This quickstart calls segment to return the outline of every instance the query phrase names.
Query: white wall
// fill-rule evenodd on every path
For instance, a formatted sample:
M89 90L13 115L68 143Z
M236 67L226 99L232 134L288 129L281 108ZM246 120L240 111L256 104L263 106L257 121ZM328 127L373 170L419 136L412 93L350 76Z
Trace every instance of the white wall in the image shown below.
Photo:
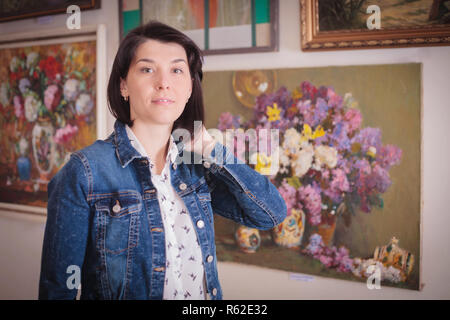
M299 0L280 0L280 51L275 53L206 56L204 71L267 68L283 68L340 65L382 64L416 62L423 62L423 174L422 251L422 282L424 286L422 292L384 287L380 290L369 290L361 283L317 277L308 282L291 280L288 272L230 263L219 263L219 271L225 299L450 299L450 251L447 247L450 243L450 216L446 206L450 183L450 169L447 165L450 154L450 135L446 126L450 119L450 105L448 95L450 87L450 47L338 51L311 53L303 53L300 49ZM45 218L34 217L0 212L0 299L36 299L40 262L40 255ZM118 44L118 17L116 1L103 1L103 9L84 13L85 20L91 23L106 23L108 35L108 72L112 63ZM34 19L0 24L0 32L16 32L48 27L59 27L65 23L65 16L59 16L48 26L37 25ZM112 130L113 119L108 117L108 129Z

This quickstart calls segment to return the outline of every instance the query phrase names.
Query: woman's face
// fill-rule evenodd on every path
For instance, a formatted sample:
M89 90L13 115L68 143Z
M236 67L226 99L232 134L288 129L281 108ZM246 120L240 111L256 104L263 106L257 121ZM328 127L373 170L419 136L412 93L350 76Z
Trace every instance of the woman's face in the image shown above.
M164 43L153 39L149 39L138 47L134 60L131 62L128 74L125 80L121 79L121 92L122 96L129 96L130 110L131 119L144 122L149 124L170 125L181 115L190 96L192 91L192 82L186 53L183 47L176 43Z

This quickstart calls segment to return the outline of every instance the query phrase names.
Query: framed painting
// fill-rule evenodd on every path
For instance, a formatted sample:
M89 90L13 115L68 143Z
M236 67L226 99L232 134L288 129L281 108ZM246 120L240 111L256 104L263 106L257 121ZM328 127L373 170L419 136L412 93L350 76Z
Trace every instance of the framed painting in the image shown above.
M393 47L440 46L450 45L450 2L445 0L408 0L402 1L390 0L300 0L301 45L302 51L349 49L361 49Z
M37 41L34 33L11 34L0 37L0 203L0 208L14 211L45 214L47 198L47 184L53 176L70 158L70 153L94 142L98 138L105 137L106 125L106 86L106 28L104 24L76 30L55 30L42 33Z
M39 1L31 0L23 0L19 1L15 0L2 0L0 3L0 23L8 21L24 19L33 17L65 13L67 12L67 8L71 5L77 5L82 10L99 9L101 5L101 0L80 0L76 1L68 0L43 0Z
M131 29L152 20L156 20L174 27L188 35L202 50L204 55L217 54L226 54L252 52L278 51L278 0L191 0L187 1L181 0L119 0L120 30L121 39Z
M382 65L252 70L206 72L203 86L206 110L206 127L221 130L225 138L222 142L240 159L255 170L267 176L280 192L287 206L287 219L273 230L261 231L240 225L214 214L218 260L249 264L292 272L356 281L367 282L371 276L378 277L380 285L416 290L420 290L421 223L422 201L421 148L422 131L421 64Z

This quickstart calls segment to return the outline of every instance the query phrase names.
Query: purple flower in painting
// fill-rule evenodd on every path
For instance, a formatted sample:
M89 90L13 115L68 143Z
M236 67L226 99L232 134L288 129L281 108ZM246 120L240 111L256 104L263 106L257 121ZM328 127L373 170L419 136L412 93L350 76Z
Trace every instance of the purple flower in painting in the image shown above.
M351 143L359 143L361 146L361 151L362 151L364 155L368 150L370 147L374 147L378 150L381 146L381 130L378 128L376 128L367 127L362 129L352 138Z
M19 82L19 89L22 94L25 94L28 89L29 89L31 85L30 81L26 78L22 78Z
M299 100L297 104L297 107L299 112L303 117L303 122L307 124L312 127L314 126L314 111L312 107L311 102L310 100Z
M227 129L233 129L240 128L241 126L241 117L239 116L234 116L229 112L225 112L220 115L218 122L218 129L222 131L224 131Z
M314 255L320 253L321 251L322 237L318 234L317 233L310 236L309 243L306 249L306 251L310 254Z
M350 140L348 136L348 124L345 122L338 122L335 126L330 138L331 142L330 144L340 151L343 150L350 150L351 146Z
M385 169L378 165L375 165L369 178L370 183L370 187L381 193L387 192L388 187L392 184L389 174L386 169Z
M327 104L325 100L319 97L318 99L317 97L316 103L314 115L313 114L314 121L312 125L314 127L318 125L327 117L328 113L329 106Z

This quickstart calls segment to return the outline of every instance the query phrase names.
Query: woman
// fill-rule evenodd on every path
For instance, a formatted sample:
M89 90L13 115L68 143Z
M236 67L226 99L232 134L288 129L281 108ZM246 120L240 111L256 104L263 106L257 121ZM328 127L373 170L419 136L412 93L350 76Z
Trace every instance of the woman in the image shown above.
M129 32L120 45L113 66L108 85L108 99L111 112L116 118L113 133L105 140L98 140L92 145L73 153L69 161L48 184L48 214L44 238L39 293L39 299L75 299L79 281L81 285L81 299L221 299L222 295L217 272L217 261L214 240L213 212L247 226L262 229L270 229L282 222L286 215L286 206L278 191L266 178L232 156L223 144L214 140L203 127L194 132L194 121L204 121L203 101L201 88L202 72L202 58L199 48L184 34L164 24L152 22ZM184 144L174 139L176 130L184 130L201 138ZM199 163L186 160L185 154L201 156Z

